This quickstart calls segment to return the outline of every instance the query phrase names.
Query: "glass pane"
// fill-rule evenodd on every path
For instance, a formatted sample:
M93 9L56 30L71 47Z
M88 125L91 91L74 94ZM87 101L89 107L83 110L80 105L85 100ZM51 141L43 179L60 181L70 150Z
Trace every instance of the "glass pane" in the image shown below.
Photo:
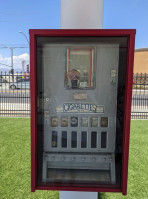
M121 188L122 159L122 150L123 144L122 140L123 134L124 103L125 95L124 90L126 82L127 44L127 37L43 37L37 37L37 127L37 185L41 186L46 184L48 186L66 186L70 182L72 187L82 186L87 187L91 186L96 187Z

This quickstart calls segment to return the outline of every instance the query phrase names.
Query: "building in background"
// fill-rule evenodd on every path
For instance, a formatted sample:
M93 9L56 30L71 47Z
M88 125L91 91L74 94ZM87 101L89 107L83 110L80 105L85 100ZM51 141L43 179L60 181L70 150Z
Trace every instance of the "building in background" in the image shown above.
M134 64L134 74L139 73L148 73L148 48L138 48L140 49L135 49Z

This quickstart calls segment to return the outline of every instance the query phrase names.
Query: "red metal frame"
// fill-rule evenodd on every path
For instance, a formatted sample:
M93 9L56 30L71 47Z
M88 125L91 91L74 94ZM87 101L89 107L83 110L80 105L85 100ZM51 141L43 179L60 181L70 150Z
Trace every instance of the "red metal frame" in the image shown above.
M31 190L32 192L35 191L36 187L37 168L37 163L36 165L37 159L37 147L36 126L37 128L36 121L36 55L35 51L36 47L36 42L35 38L33 34L31 34L30 37L30 72L31 76L30 78L31 100Z
M78 29L80 30L68 30L65 29L61 30L30 30L30 56L31 88L31 190L33 193L36 189L41 190L53 190L84 191L107 192L122 192L123 195L126 195L127 191L127 187L128 165L129 147L130 125L131 105L132 89L133 71L134 49L135 36L136 30L130 30L126 29L122 30L84 30ZM122 172L121 189L111 188L105 188L99 187L101 188L91 187L74 187L65 185L60 187L58 186L50 187L46 185L44 186L38 186L37 183L37 132L36 109L37 105L36 87L37 82L36 79L36 36L45 36L43 37L51 36L49 37L56 36L64 37L73 36L87 36L110 37L115 37L128 36L128 53L126 78L125 99L125 105L124 109L125 113L124 118L123 146Z

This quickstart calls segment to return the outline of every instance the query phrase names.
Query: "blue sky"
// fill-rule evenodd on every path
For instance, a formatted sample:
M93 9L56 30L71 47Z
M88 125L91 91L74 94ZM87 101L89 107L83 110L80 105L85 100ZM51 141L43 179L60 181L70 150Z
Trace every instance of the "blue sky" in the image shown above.
M19 59L22 54L26 54L26 58L29 51L28 44L24 36L17 31L22 30L27 36L29 39L29 29L60 29L60 0L0 0L0 62L7 63L9 64L10 60L10 49L2 47L6 46L11 47L15 47L14 52L15 59L13 60L18 64ZM104 0L104 6L103 29L129 29L133 28L137 30L135 47L138 48L148 47L148 0ZM18 48L22 46L24 48ZM0 64L0 69L2 66Z

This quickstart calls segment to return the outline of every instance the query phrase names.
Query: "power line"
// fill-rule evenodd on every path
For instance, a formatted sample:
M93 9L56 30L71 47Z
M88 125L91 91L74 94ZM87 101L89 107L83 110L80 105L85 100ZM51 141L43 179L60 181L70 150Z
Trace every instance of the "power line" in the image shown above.
M30 48L28 47L10 47L8 48L15 48L13 49L18 48ZM7 50L8 47L4 47L0 47L0 49L2 49L6 48Z
M8 66L9 67L13 67L11 66L6 64L0 63L0 65Z

